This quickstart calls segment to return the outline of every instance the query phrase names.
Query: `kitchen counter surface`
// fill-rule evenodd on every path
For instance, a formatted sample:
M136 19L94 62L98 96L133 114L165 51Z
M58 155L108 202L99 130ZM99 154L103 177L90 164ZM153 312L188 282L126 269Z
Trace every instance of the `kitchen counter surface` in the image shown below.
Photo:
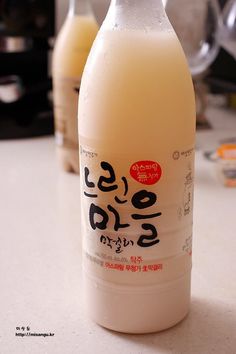
M208 112L209 119L214 126L213 130L198 132L197 138L193 257L192 288L192 300L191 311L187 318L174 328L160 333L147 335L128 335L112 332L102 328L90 321L83 312L81 281L81 245L79 199L79 179L76 175L67 174L59 170L55 157L53 137L26 140L0 141L0 160L1 164L0 185L0 348L0 354L107 354L145 354L234 354L236 350L236 280L236 188L229 189L220 184L215 171L214 164L203 157L203 151L210 150L217 146L220 139L236 137L236 114L213 106ZM55 335L44 337L19 336L28 332L35 333L50 333Z

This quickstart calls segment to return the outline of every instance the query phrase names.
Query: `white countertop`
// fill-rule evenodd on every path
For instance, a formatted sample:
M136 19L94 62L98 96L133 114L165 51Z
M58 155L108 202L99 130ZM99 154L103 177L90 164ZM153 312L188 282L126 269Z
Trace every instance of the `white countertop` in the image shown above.
M207 114L216 129L205 132L198 132L197 137L193 256L192 289L192 304L190 314L183 322L171 329L160 333L148 335L126 335L108 331L91 322L84 314L81 301L81 251L79 203L79 177L59 171L55 158L54 141L52 137L26 140L0 141L1 172L0 177L0 354L104 354L155 354L235 354L236 348L236 189L227 189L220 184L215 173L214 165L203 157L202 151L213 148L221 137L236 137L236 112L226 112L212 107ZM55 333L50 337L17 337L14 333L26 333L28 325L31 333Z

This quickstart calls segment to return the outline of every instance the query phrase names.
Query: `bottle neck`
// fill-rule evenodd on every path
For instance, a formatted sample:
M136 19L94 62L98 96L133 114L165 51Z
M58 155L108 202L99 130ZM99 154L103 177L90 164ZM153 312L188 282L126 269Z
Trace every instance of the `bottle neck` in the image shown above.
M92 10L89 0L70 0L69 5L69 9L68 16L83 15L90 15L93 13Z
M103 28L126 29L133 29L156 30L166 28L171 28L171 26L166 15L162 0L111 0L110 7L106 18L103 25Z

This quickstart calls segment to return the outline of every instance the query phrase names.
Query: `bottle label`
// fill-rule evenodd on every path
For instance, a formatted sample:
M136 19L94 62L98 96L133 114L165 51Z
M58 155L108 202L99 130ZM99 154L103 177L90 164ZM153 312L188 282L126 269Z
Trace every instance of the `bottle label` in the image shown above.
M138 279L146 279L147 283L157 282L152 273L158 273L159 282L171 280L181 276L191 268L192 239L193 174L194 148L181 149L167 153L165 157L139 159L135 156L120 156L98 149L94 149L82 142L86 139L81 139L80 153L82 188L82 225L84 260L83 264L87 272L94 272L100 277L107 281L111 280L115 271L117 283L125 284L126 274L133 274L133 278L128 277L126 282L138 284Z
M53 81L54 103L55 127L55 132L56 142L58 146L71 149L78 149L78 125L77 120L78 102L78 98L80 87L80 78L76 79L70 78L55 77Z

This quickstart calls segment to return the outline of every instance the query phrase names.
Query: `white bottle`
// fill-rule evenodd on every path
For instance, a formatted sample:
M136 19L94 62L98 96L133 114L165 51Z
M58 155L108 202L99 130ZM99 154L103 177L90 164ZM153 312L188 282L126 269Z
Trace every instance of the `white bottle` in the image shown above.
M106 18L92 48L83 74L79 107L79 128L81 172L83 259L84 289L86 307L90 317L102 326L118 331L130 333L143 333L159 331L174 325L185 317L189 310L190 297L193 188L195 125L195 108L192 81L182 49L164 11L161 0L113 0Z
M87 58L93 42L98 30L98 26L89 4L88 0L70 0L69 12L56 40L53 56L53 86L54 104L55 126L55 132L57 148L57 154L62 168L66 171L79 173L78 136L77 118L78 102L78 97L82 75Z

